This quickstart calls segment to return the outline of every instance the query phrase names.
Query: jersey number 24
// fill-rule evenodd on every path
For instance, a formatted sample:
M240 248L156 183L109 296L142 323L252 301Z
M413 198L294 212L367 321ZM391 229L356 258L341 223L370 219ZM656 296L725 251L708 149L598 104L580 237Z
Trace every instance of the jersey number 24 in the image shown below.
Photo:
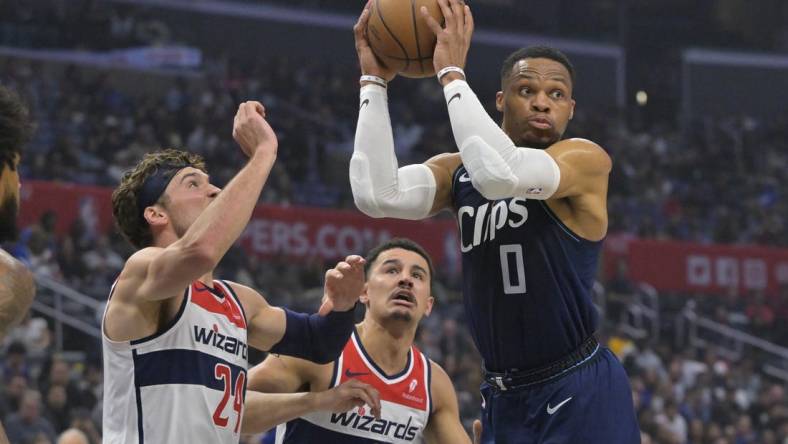
M233 385L231 368L225 364L216 364L215 369L215 378L224 382L223 396L213 414L213 423L223 428L228 426L229 420L229 416L223 416L225 408L232 395L233 398L233 409L236 413L236 419L234 429L234 433L238 433L242 417L245 380L245 372L240 371Z

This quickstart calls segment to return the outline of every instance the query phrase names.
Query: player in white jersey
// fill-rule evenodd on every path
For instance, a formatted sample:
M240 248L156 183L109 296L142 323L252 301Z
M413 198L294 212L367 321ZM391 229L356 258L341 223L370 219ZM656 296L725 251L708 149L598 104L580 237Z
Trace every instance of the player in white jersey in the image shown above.
M278 427L276 444L313 442L323 444L338 443L419 443L426 439L434 443L471 443L460 422L457 400L452 382L440 366L426 358L413 344L419 321L431 312L434 300L431 295L432 263L426 252L417 244L406 239L393 239L368 252L366 266L367 282L361 300L367 309L364 320L356 326L356 330L339 358L331 364L322 365L295 358L272 355L250 371L249 390L280 393L301 391L306 388L319 397L321 391L349 380L358 380L375 387L380 394L380 418L375 418L364 405L345 413L325 411L312 412ZM265 422L271 426L289 418L269 415L258 418L251 414L246 419L251 422Z
M20 198L19 196L20 182L18 171L22 147L30 137L31 127L27 109L18 96L0 85L0 242L15 240L17 233L16 220ZM31 274L22 263L0 248L0 343L9 330L23 318L32 302L35 292L34 282ZM0 443L8 442L1 422L0 424Z
M261 295L251 288L213 278L213 269L247 225L276 157L279 142L265 119L265 110L257 101L240 104L232 134L249 160L222 191L210 183L200 156L170 149L149 154L131 171L126 173L113 195L113 211L120 230L139 250L128 259L112 290L103 319L104 381L103 423L104 443L238 443L243 424L248 346L326 363L338 356L353 329L353 309L364 286L363 258L351 256L326 273L325 301L318 314L309 316L269 306Z

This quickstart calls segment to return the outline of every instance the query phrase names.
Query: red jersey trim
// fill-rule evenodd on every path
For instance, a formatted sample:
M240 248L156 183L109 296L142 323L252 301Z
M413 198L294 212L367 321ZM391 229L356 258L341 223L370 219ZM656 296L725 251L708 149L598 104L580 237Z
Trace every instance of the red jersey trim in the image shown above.
M228 295L222 285L218 285L213 289L200 282L196 282L192 284L193 290L191 296L191 301L207 311L224 316L233 324L242 329L246 329L247 325L245 319L241 310L237 303L232 296Z

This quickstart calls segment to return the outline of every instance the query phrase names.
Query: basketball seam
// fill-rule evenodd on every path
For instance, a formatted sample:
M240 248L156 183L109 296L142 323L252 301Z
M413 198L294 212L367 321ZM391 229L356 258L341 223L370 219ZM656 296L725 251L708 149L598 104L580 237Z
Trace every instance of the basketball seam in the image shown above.
M415 62L419 61L429 60L433 57L425 56L420 59L412 58L405 58L393 56L386 54L379 54L379 57L384 57L400 61L408 61Z
M379 3L380 3L380 0L375 0L376 9L380 20L382 24L387 31L391 36L394 41L401 49L405 57L406 64L402 71L406 71L410 63L410 59L407 58L408 54L404 46L397 37L391 30L386 23L383 17ZM396 60L398 58L390 57Z
M422 57L420 45L419 35L418 28L416 20L415 0L411 0L412 18L414 28L415 42L417 53L417 59L419 62L421 72L424 73L424 61Z

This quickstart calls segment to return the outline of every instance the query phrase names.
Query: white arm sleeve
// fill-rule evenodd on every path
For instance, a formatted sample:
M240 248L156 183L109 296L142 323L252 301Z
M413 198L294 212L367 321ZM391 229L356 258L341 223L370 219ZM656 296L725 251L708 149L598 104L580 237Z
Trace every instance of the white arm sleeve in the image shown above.
M560 170L554 159L542 149L516 147L510 138L492 119L486 112L475 94L464 80L454 80L443 88L454 136L464 164L475 188L487 199L501 199L515 196L543 200L553 195L558 188L560 181Z
M386 89L377 85L367 85L361 88L359 117L355 136L354 151L350 162L349 175L354 201L358 209L369 216L377 218L384 217L418 220L428 217L434 202L436 191L436 183L433 173L426 165L420 164L398 168L388 107Z

